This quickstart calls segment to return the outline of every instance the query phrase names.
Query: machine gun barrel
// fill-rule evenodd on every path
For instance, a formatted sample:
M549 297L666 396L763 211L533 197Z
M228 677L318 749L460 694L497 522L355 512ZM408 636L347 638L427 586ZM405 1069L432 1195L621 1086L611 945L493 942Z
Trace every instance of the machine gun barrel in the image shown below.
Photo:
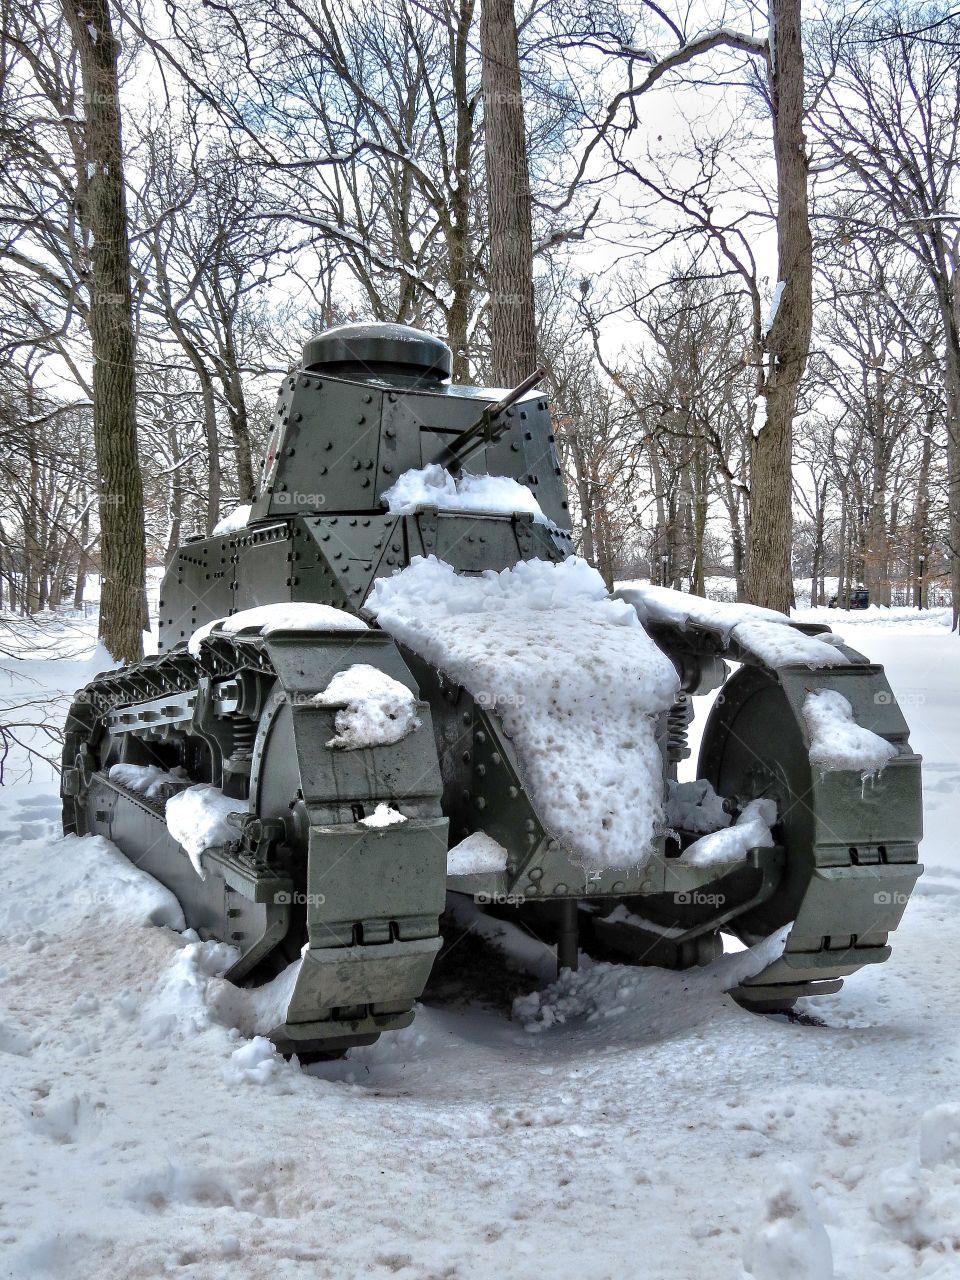
M497 424L495 420L501 416L530 390L541 382L546 375L544 368L538 368L499 400L486 408L475 423L465 429L448 444L439 461L456 475L461 471L464 461L474 452L487 444L494 443L507 429L507 422Z

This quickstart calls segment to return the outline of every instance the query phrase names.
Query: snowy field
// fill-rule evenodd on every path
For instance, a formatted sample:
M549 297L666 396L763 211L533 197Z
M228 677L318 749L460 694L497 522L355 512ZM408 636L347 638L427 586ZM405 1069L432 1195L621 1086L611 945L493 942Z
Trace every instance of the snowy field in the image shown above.
M960 996L955 957L960 947L960 645L943 613L872 609L864 613L812 612L886 668L925 760L926 872L906 913L890 962L855 975L839 995L806 1002L806 1021L759 1017L739 1010L722 991L741 955L729 954L713 970L679 973L596 964L510 1007L512 992L492 989L486 1002L436 997L422 1008L413 1027L339 1062L302 1071L243 1033L245 1002L221 981L227 949L181 936L176 902L99 839L59 839L56 781L41 765L28 780L14 748L0 795L0 1133L0 1276L66 1280L375 1278L457 1280L480 1276L593 1280L738 1280L747 1263L758 1280L960 1278ZM28 720L62 715L63 696L97 668L90 631L75 623L10 640L2 690Z

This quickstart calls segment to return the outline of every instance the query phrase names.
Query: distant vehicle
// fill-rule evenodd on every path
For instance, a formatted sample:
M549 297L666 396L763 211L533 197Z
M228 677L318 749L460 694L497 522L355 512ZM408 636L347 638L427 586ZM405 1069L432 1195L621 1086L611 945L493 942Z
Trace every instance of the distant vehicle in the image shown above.
M864 586L857 586L849 591L841 606L838 595L834 595L828 602L828 607L832 609L841 607L850 610L859 610L868 608L870 603L869 592Z

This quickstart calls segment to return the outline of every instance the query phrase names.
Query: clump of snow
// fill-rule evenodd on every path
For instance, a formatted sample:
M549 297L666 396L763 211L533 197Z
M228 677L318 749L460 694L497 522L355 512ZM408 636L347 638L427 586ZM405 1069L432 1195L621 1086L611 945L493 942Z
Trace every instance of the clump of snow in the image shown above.
M379 802L376 806L373 814L359 820L361 824L373 828L382 828L401 823L407 820L405 816L386 802Z
M893 1234L918 1244L922 1241L936 1239L938 1233L929 1213L930 1189L921 1170L913 1166L883 1169L879 1177L870 1210L871 1216Z
M447 856L447 875L465 875L506 871L509 852L493 838L483 832L474 832L449 850Z
M179 766L170 771L159 766L118 763L109 768L108 777L120 785L134 791L148 799L158 799L163 798L165 788L176 785L189 778L187 771Z
M699 779L689 782L668 781L668 791L666 809L666 821L670 827L688 832L703 834L717 831L731 824L731 815L725 811L722 800L707 779Z
M593 1022L626 1014L637 1008L650 1011L650 987L656 980L656 970L585 961L577 971L564 970L557 979L544 989L515 999L512 1010L514 1020L521 1022L527 1032L538 1034L555 1025L575 1021ZM694 1001L701 999L715 1004L718 996L757 974L782 955L792 923L751 947L722 957L707 966L686 971L683 976L685 998ZM619 915L610 918L624 919Z
M355 616L331 606L308 602L293 602L258 606L210 621L193 632L188 644L188 651L195 656L199 655L201 642L216 628L227 634L236 634L248 628L259 628L264 635L280 630L325 631L363 631L368 629L367 624Z
M930 1168L943 1164L960 1167L960 1106L954 1103L944 1103L925 1112L921 1118L920 1131L920 1158L923 1165Z
M259 987L239 987L224 980L207 990L207 1003L217 1020L224 1024L235 1028L248 1037L265 1036L284 1022L302 964L302 956L289 964L271 981Z
M537 523L549 523L533 493L512 477L474 474L464 471L458 478L440 464L433 463L423 468L405 471L382 496L392 514L409 514L424 505L450 511L476 511L511 514L520 512L531 513Z
M736 862L744 859L749 849L756 847L772 847L775 843L770 829L777 819L776 803L769 799L754 799L745 806L734 825L703 835L683 852L681 862L700 867Z
M783 1166L777 1173L767 1191L763 1218L745 1252L744 1262L747 1273L757 1280L831 1280L834 1270L831 1244L819 1210L808 1187L799 1170L792 1166Z
M204 849L238 839L238 830L228 822L229 815L246 809L246 802L224 795L220 789L210 784L199 784L188 788L167 800L165 812L166 824L170 833L186 851L200 879L206 879L201 862L201 855Z
M575 556L557 564L533 559L502 571L466 576L432 556L417 559L398 574L377 580L366 604L383 628L448 674L487 706L494 706L517 751L524 779L546 829L584 866L596 868L641 865L651 857L663 815L662 757L655 737L655 716L671 706L678 684L675 668L642 629L632 606L608 597L601 575Z
M257 1036L235 1049L223 1071L224 1083L232 1086L246 1084L262 1085L271 1081L281 1072L285 1065L283 1060L270 1040L262 1036Z
M810 742L809 752L811 763L823 770L857 770L865 774L879 771L898 754L896 747L881 736L857 724L851 703L836 690L825 689L809 693L804 701L802 712Z
M709 600L667 588L641 584L618 590L615 595L636 608L642 622L670 622L684 629L691 626L715 633L726 645L732 641L758 660L771 666L804 665L812 668L843 665L848 665L848 660L829 640L806 635L793 627L788 616L777 611L752 605Z
M215 526L212 531L211 536L226 535L240 530L246 527L249 521L251 510L251 504L245 504L237 507L222 518Z
M339 707L335 717L336 736L326 743L333 748L354 749L398 742L422 725L417 713L417 700L407 687L376 667L359 662L337 673L325 689L312 698L316 706Z

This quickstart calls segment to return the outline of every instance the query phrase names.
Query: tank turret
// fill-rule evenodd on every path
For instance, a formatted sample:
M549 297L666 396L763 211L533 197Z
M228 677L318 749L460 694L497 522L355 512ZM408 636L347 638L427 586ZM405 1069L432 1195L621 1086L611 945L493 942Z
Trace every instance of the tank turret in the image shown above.
M176 555L162 587L160 610L160 650L184 643L202 624L242 609L279 602L316 601L358 612L375 578L395 570L417 555L435 554L465 571L507 567L522 559L560 559L572 553L569 511L547 399L543 392L532 388L510 404L511 391L449 383L452 356L446 343L426 333L395 324L355 324L332 329L304 343L302 364L283 379L256 498L245 530L188 542ZM435 465L452 466L450 447L504 403L489 441L473 436L467 466L472 474L509 477L528 490L548 523L536 522L530 514L494 512L482 532L470 533L477 514L446 513L425 503L419 512L392 515L384 496L402 475Z

